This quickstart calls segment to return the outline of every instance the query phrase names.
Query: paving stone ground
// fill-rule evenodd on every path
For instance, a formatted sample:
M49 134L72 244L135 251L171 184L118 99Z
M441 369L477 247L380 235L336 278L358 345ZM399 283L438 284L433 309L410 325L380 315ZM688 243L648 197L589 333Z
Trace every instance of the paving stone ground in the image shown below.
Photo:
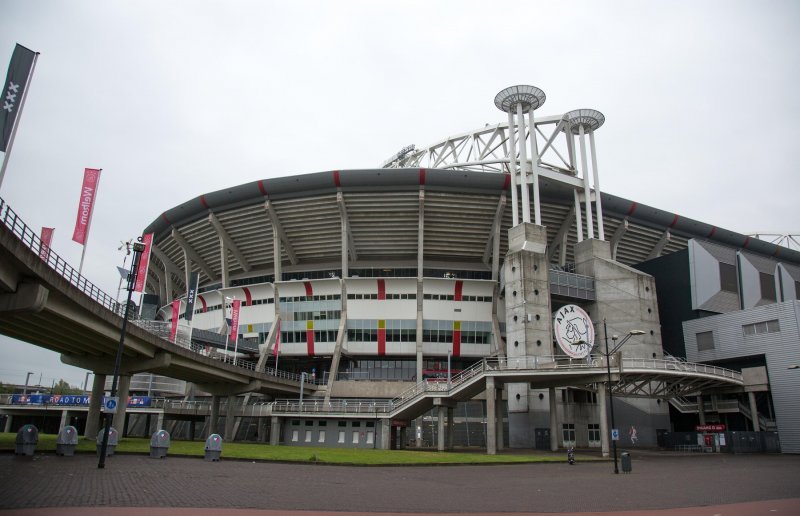
M18 514L73 514L65 509L91 507L108 510L89 514L129 514L112 508L135 508L140 515L143 508L205 508L204 514L219 514L226 509L261 509L273 515L290 511L323 511L377 513L595 513L629 511L647 515L668 508L670 514L733 514L733 506L726 512L688 512L675 509L694 507L710 511L717 506L775 501L772 505L755 503L744 514L759 514L773 506L781 508L777 514L800 514L800 455L745 455L711 454L680 455L660 452L633 451L633 473L614 475L611 462L579 462L573 466L563 463L446 466L364 467L291 464L227 460L208 462L198 458L167 457L159 460L140 455L116 455L108 459L105 468L99 471L95 455L58 456L40 453L31 458L0 453L0 510ZM148 515L193 513L152 509Z

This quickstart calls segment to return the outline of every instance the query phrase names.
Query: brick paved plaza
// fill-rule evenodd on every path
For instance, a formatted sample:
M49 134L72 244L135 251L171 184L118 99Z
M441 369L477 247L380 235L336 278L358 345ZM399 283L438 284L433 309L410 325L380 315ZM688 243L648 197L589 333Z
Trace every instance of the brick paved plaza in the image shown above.
M214 463L197 458L168 457L160 460L138 455L116 455L108 459L105 470L98 470L96 456L58 457L52 454L37 454L32 458L0 454L0 509L18 513L20 509L83 507L153 507L322 511L443 513L448 512L594 512L681 508L783 499L781 514L800 514L800 455L688 455L639 451L633 452L633 473L614 475L611 462L580 462L573 467L564 463L482 466L370 467L306 465L227 460ZM57 512L52 509L41 511L20 511L26 514L47 514ZM755 514L749 510L738 514Z

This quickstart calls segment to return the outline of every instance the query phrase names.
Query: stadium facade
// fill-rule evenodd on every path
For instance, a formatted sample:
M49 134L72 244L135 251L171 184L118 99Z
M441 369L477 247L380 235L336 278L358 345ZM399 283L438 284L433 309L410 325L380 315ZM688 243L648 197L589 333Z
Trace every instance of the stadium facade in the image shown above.
M165 211L144 232L155 234L146 288L160 306L157 318L171 319L170 301L185 296L192 271L200 274L200 287L192 323L193 330L228 335L233 301L241 301L235 360L306 374L316 387L307 399L323 402L341 398L359 404L394 398L423 380L440 381L490 356L508 361L569 356L554 338L555 313L566 306L578 306L592 319L574 343L589 344L588 361L603 359L604 344L628 340L620 352L626 357L657 360L697 360L762 374L752 393L716 393L697 400L671 399L620 388L614 407L623 442L635 427L640 445L656 445L665 434L724 419L728 430L779 430L784 451L799 452L798 410L782 400L800 385L800 373L785 368L800 363L797 348L797 301L800 288L800 252L600 191L595 133L605 121L601 112L584 109L542 118L533 117L546 98L538 88L515 86L499 93L495 103L508 120L457 135L424 148L406 147L377 169L337 170L259 180L202 195ZM571 445L607 448L605 383L505 383L496 401L483 393L447 408L455 419L455 443L486 445L486 405L498 401L504 407L498 446L552 448ZM282 420L279 443L369 447L378 439L376 426L367 420L327 421L301 417ZM411 431L392 432L402 445L431 443L437 428L430 415L419 414L411 421L397 423ZM741 326L757 323L779 319L781 336L762 347ZM710 354L693 337L707 331L722 339ZM234 343L204 348L209 355L234 355ZM735 411L717 411L717 400L737 400ZM725 267L714 267L708 256L724 256ZM752 346L738 346L739 336Z

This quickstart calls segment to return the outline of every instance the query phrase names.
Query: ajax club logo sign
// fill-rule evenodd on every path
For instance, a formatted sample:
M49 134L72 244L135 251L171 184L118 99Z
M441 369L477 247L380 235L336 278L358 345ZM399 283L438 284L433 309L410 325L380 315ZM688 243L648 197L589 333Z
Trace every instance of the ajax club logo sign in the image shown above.
M593 326L589 316L581 307L574 305L566 305L558 310L554 316L554 332L557 343L564 352L564 353L573 358L584 358L589 354L594 344L595 335Z

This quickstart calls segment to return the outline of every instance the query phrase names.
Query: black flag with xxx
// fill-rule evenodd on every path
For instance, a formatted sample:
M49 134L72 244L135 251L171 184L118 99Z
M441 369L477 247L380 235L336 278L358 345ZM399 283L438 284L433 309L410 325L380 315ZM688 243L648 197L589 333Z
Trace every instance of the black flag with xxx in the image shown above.
M5 82L2 88L2 97L0 101L0 132L2 136L0 140L0 151L6 152L21 103L36 53L17 43L12 56Z
M199 272L196 271L191 273L187 290L186 305L184 319L187 321L191 321L193 317L195 303L199 281Z

